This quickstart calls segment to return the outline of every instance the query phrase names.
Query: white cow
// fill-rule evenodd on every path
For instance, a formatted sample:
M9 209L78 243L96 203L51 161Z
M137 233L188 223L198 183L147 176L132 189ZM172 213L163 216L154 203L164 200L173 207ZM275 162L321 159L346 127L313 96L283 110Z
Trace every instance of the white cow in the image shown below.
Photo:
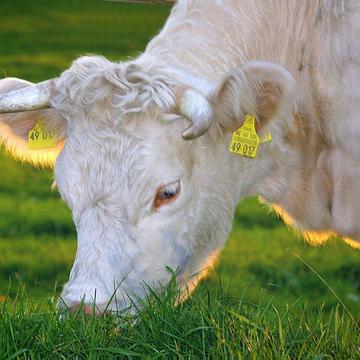
M150 42L142 56L127 62L113 63L100 56L81 57L58 78L35 85L16 79L3 79L0 84L0 112L9 114L2 115L0 133L5 144L15 157L36 163L55 163L55 177L61 196L71 209L78 234L78 250L70 277L62 292L63 303L74 310L82 298L87 305L95 301L101 313L110 300L109 310L123 309L129 304L128 295L144 295L144 282L156 288L169 279L168 267L179 270L182 280L200 271L210 264L228 236L236 204L245 197L259 195L290 223L297 227L313 242L318 243L335 233L358 247L360 239L360 6L359 0L180 0L174 7L162 31ZM258 137L272 134L272 140L258 145L256 159L229 152L232 133L243 124L246 114L249 124L255 118ZM56 147L29 151L27 137L40 117L48 130L55 129L59 140ZM243 150L247 139L238 139Z

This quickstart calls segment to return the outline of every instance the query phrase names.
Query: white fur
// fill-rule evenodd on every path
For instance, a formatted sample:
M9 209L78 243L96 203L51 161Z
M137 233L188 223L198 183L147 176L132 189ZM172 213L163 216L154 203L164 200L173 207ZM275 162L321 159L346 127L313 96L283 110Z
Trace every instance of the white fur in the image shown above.
M248 1L242 0L182 0L176 4L162 31L149 44L145 52L137 59L124 63L112 63L101 57L84 57L77 60L57 81L58 94L52 104L63 117L67 130L67 140L55 166L55 176L61 195L71 208L78 233L78 250L70 279L62 294L65 303L71 307L82 299L89 303L95 300L102 308L116 289L116 297L110 304L112 310L125 308L129 303L127 295L144 295L144 283L157 287L170 277L165 267L178 268L183 279L204 269L224 243L230 230L236 204L247 195L262 195L288 222L297 226L315 241L334 232L358 243L360 239L359 181L360 99L360 6L357 0L324 0L305 1L271 0ZM257 160L231 155L228 150L232 126L239 126L246 111L257 113L257 102L261 97L264 82L280 89L276 112L260 131L260 135L272 132L273 142L260 145ZM192 87L208 97L213 104L215 120L208 134L189 142L182 140L181 135L189 120L173 113L175 99L172 90L178 86ZM158 187L179 180L182 192L175 201L154 211L153 202ZM295 122L297 113L304 115L303 122ZM315 152L310 154L310 144L313 139ZM223 86L228 90L221 99Z

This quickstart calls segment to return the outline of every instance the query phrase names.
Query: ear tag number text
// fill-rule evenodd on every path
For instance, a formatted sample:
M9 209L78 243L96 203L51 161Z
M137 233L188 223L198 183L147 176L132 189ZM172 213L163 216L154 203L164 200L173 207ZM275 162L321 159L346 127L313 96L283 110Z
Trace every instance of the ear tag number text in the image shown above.
M47 129L44 125L42 120L39 120L34 127L28 134L28 146L30 150L42 149L47 148L55 147L57 144L57 136L54 130Z
M266 135L261 140L256 132L255 125L255 116L246 113L245 118L243 125L240 128L233 132L231 142L229 147L229 151L238 155L252 158L256 158L259 144L271 141L272 137L270 133Z
M229 150L233 153L252 158L256 158L258 148L260 141L259 137L256 132L255 127L255 117L249 114L246 114L244 122L242 126L234 132L233 132Z

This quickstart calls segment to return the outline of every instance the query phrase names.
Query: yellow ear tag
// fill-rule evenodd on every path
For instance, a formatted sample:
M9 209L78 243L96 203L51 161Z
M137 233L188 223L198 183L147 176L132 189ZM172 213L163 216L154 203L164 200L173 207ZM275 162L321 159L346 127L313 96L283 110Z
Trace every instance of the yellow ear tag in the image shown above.
M58 141L57 136L54 130L50 130L45 127L42 120L40 118L32 130L28 134L28 146L30 150L42 149L47 148L55 147Z
M272 140L272 135L273 134L269 133L267 134L263 137L260 140L260 144L268 142L271 142Z
M246 113L244 122L242 126L234 132L233 131L231 142L229 147L229 151L236 154L252 158L256 158L259 144L271 141L272 137L270 133L264 136L264 138L260 139L256 132L255 125L255 116Z

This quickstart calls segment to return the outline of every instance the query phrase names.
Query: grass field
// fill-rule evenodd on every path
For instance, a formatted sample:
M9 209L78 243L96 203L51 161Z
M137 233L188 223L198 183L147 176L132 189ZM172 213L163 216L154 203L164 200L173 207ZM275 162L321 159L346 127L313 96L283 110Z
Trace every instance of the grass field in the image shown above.
M14 161L1 152L0 163L0 359L21 358L47 358L165 357L273 358L350 359L360 358L360 252L352 249L338 239L333 239L324 246L315 249L290 232L283 223L270 214L253 199L247 200L238 207L232 232L216 268L196 291L192 299L178 307L172 306L177 295L171 283L164 296L151 298L149 305L136 320L123 317L119 321L111 318L97 319L79 317L60 322L52 297L60 292L61 286L67 279L76 251L76 235L69 211L61 201L57 192L50 190L52 175L51 170L40 170ZM0 5L0 70L3 76L15 76L35 82L56 76L81 54L94 53L102 54L113 60L122 59L135 55L144 49L146 43L158 30L169 12L168 6L125 5L107 1L83 0L52 1L40 0L5 0Z

